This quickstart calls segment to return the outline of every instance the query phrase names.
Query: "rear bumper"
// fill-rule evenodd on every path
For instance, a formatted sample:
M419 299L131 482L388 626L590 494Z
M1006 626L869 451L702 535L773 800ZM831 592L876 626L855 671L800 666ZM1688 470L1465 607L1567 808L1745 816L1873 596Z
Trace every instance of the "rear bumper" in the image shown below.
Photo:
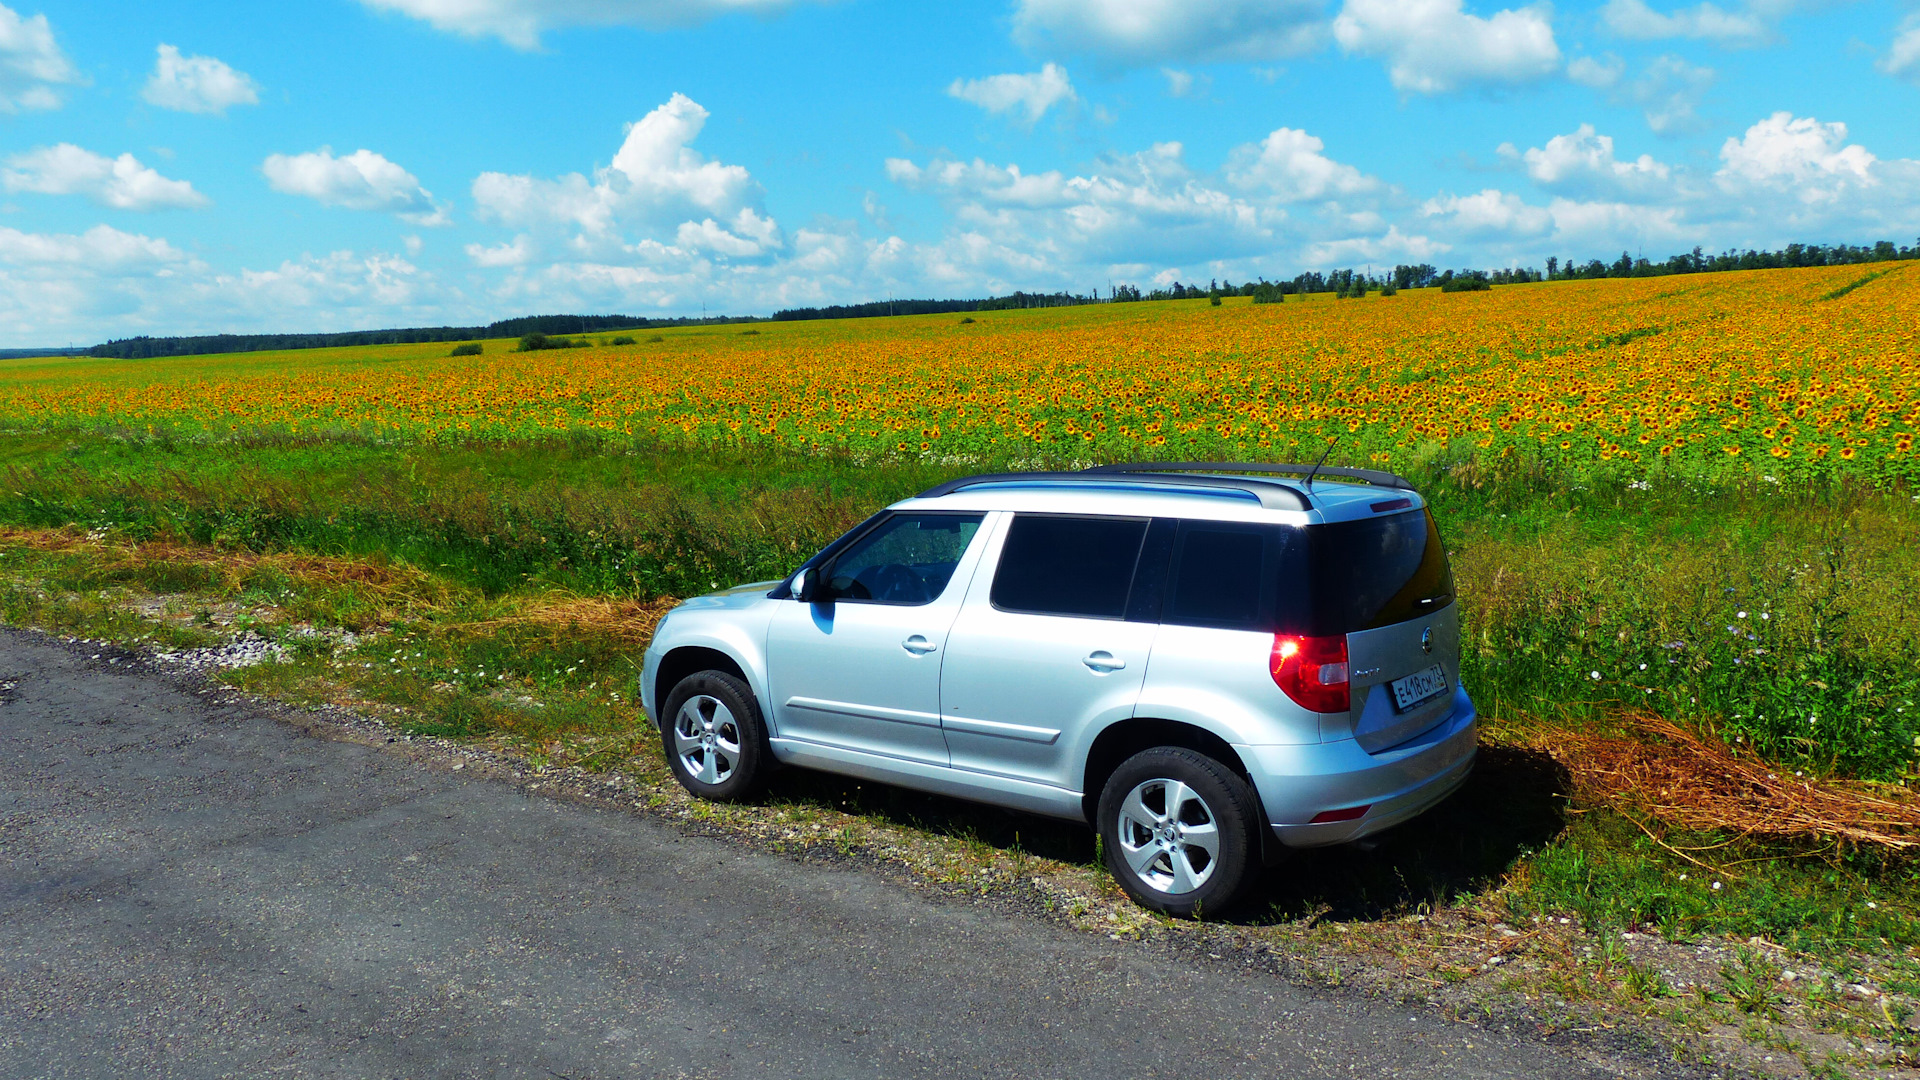
M1477 748L1477 714L1464 689L1456 689L1452 712L1439 724L1403 744L1370 755L1352 739L1309 745L1235 746L1249 768L1277 840L1286 847L1315 847L1349 842L1396 825L1422 813L1458 788L1470 773ZM1313 818L1325 811L1367 806L1364 816L1351 820L1310 825Z

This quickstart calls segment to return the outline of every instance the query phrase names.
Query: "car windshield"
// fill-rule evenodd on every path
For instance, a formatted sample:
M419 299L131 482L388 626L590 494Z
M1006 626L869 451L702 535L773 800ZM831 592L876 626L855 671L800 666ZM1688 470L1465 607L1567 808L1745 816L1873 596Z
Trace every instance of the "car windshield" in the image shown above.
M893 515L832 559L828 588L835 599L912 604L928 603L943 593L960 559L983 521L983 514L922 513Z

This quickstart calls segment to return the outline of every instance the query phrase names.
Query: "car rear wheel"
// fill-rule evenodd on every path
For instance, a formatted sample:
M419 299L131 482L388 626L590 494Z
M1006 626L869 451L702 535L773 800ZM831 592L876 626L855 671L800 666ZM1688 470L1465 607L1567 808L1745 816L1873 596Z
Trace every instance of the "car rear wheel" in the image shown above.
M1124 890L1140 905L1181 918L1228 910L1253 880L1259 818L1253 793L1246 781L1216 760L1186 748L1162 747L1138 753L1123 763L1104 784L1096 815L1108 867Z
M728 801L746 798L759 790L772 770L773 761L761 715L750 688L738 676L711 670L694 673L681 680L667 697L662 731L664 751L676 779L694 795L711 800Z

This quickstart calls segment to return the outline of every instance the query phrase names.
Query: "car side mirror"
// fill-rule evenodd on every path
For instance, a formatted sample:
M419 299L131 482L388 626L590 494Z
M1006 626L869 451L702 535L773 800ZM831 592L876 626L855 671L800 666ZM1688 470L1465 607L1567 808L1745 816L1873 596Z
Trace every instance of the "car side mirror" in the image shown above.
M801 569L794 577L790 589L791 595L800 602L812 603L822 599L821 579L817 568L809 567Z

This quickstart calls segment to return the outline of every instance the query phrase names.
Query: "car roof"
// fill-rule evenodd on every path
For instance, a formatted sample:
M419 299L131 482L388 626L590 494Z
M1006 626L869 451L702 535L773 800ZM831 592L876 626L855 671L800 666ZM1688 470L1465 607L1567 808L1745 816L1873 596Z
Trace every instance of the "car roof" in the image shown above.
M1304 524L1347 520L1423 507L1425 502L1402 477L1365 470L1336 470L1355 477L1316 475L1312 482L1219 472L1128 471L1122 467L1070 473L1045 472L992 474L955 479L894 505L896 509L925 509L1139 515ZM1175 463L1178 467L1192 469L1237 469L1238 463L1188 465ZM1309 471L1310 466L1251 466L1266 471L1279 469Z

